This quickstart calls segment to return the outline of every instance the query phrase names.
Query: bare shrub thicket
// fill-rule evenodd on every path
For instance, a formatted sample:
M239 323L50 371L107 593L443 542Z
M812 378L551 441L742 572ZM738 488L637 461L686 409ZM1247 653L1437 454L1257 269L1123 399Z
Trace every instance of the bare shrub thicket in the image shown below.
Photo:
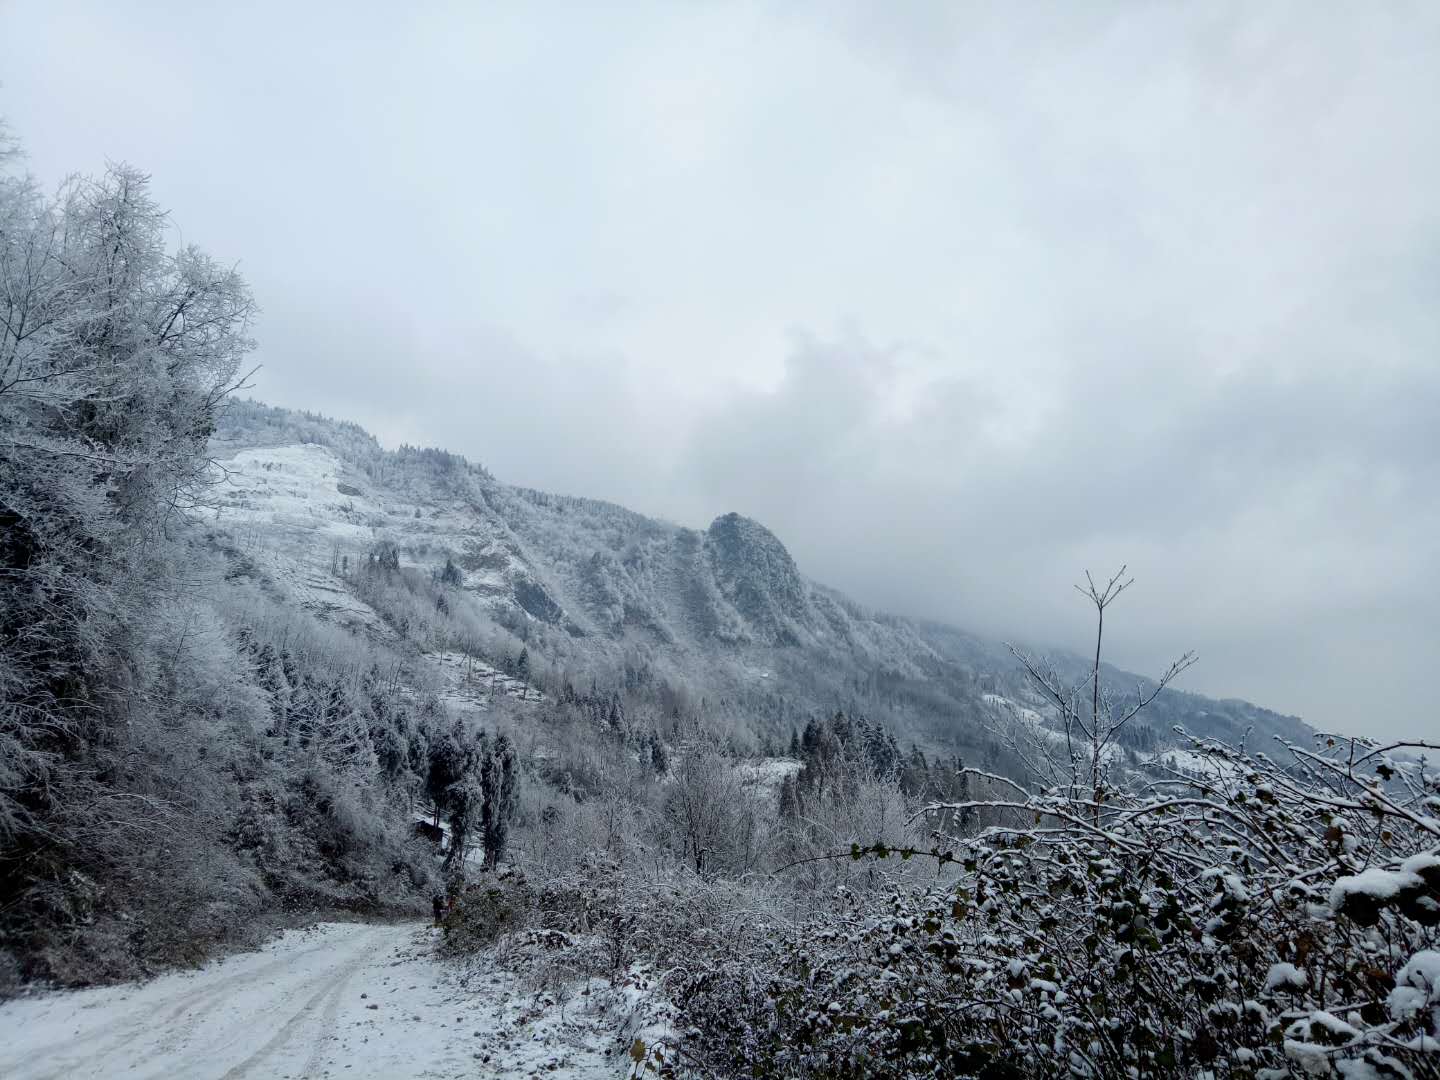
M1008 815L963 837L937 832L921 849L879 844L852 856L881 863L920 859L950 871L931 888L894 887L885 900L857 894L784 939L758 937L744 958L694 964L676 986L684 1020L697 1034L684 1045L696 1071L721 1075L1112 1077L1435 1077L1440 1069L1440 778L1424 757L1434 746L1321 736L1313 747L1282 742L1265 751L1191 739L1184 768L1160 764L1127 776L1105 753L1119 727L1133 720L1157 686L1152 683L1126 702L1103 688L1098 654L1085 682L1067 687L1048 669L1029 661L1038 692L1054 704L1060 728L1028 741L1033 782L1003 781L1003 795L928 808ZM1119 579L1087 591L1101 616L1119 590Z

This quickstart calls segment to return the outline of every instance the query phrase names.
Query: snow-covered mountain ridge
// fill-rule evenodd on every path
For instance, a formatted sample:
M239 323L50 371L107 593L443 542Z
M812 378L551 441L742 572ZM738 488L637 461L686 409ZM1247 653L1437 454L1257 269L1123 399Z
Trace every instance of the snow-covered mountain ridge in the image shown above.
M780 540L763 525L733 512L722 514L703 532L649 518L609 503L505 485L482 468L441 450L385 450L357 426L242 401L229 410L211 447L229 475L215 492L216 522L293 584L301 601L339 621L385 633L382 622L349 585L348 570L392 547L401 564L452 576L466 602L500 623L558 671L578 680L622 671L628 680L662 681L724 707L756 728L784 734L815 712L851 707L888 723L901 735L943 745L972 746L998 692L1023 703L1026 690L1013 659L1001 644L950 626L868 611L836 591L805 578ZM1299 721L1241 702L1166 692L1151 713L1151 729L1162 743L1177 722L1196 734L1236 739L1246 732L1303 737ZM1124 685L1139 678L1116 672ZM1061 665L1084 662L1061 655Z

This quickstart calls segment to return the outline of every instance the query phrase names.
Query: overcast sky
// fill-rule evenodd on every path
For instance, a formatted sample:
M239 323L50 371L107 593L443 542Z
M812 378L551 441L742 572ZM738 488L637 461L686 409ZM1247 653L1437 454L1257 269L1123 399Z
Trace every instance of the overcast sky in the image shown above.
M1344 731L1440 736L1433 686L1440 640L1440 4L727 4L233 3L0 0L0 109L45 181L122 159L147 169L182 238L240 265L262 304L257 397L361 421L384 441L438 444L467 454L511 482L610 499L696 528L733 509L770 525L809 574L876 606L1057 644L1081 644L1088 626L1070 582L1128 561L1138 583L1114 611L1112 659L1148 671L1189 647L1202 654L1184 687L1254 701Z

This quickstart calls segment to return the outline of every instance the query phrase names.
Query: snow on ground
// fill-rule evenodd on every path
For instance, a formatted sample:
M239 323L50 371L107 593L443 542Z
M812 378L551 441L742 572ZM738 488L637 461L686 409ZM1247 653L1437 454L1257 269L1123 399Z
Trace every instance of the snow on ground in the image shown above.
M303 607L334 623L384 636L388 631L378 613L350 593L339 572L346 557L355 565L373 543L387 515L379 505L341 491L340 462L327 448L311 445L245 450L223 463L227 476L214 492L216 523L230 530L239 549Z
M241 538L255 536L291 557L356 560L365 558L379 539L397 542L419 566L440 567L445 551L482 553L484 565L461 569L465 587L473 591L508 591L508 574L524 567L507 547L495 543L494 529L478 518L472 506L460 501L428 503L425 512L399 492L388 491L351 469L328 448L311 443L241 450L222 463L227 478L213 491L215 521Z
M426 655L442 677L446 688L440 697L448 704L461 711L472 709L487 709L493 696L500 695L533 702L543 702L544 696L540 691L478 659L459 652L440 652Z
M347 484L347 492L340 491L342 463L325 447L308 444L245 450L223 463L228 475L217 491L219 521L233 526L246 523L300 530L326 544L337 542L353 547L368 544L387 519L385 508L361 495L347 493L360 490Z
M392 633L378 612L348 590L343 579L328 570L328 560L317 556L309 560L288 556L254 541L243 548L244 554L263 570L269 579L289 594L297 605L313 612L320 618L354 631L363 631L382 638Z
M1039 725L1043 723L1043 718L1040 713L1035 710L1022 705L1006 697L992 693L986 693L982 695L984 701L1001 712L1032 724Z
M579 1078L624 1076L627 1067L612 1022L573 1002L564 1007L522 989L515 976L495 967L471 975L464 987L455 969L436 960L431 949L438 932L410 923L401 925L327 924L288 933L258 952L232 956L198 971L173 973L147 983L22 998L0 1006L0 1075L10 1080L60 1080L113 1077L236 1080L247 1078L424 1078L532 1076Z
M1208 754L1192 749L1166 749L1157 753L1150 759L1152 763L1192 776L1215 780L1238 777L1245 771L1239 763L1217 754Z
M1020 733L1029 738L1031 742L1045 744L1053 751L1064 752L1069 748L1063 732L1049 726L1046 718L1040 712L1000 695L986 692L982 699L1000 714L1011 719ZM1107 763L1115 763L1123 758L1124 748L1112 742L1103 749L1102 758Z
M216 523L230 530L240 551L296 604L339 626L383 639L394 634L376 610L353 594L343 575L358 568L380 538L420 543L428 550L439 540L459 548L474 539L472 515L443 509L425 518L415 518L413 504L400 504L379 494L366 494L363 477L347 476L343 462L327 447L305 444L243 450L223 463L228 476L217 492ZM545 700L537 689L478 660L447 651L427 657L440 679L440 699L458 714L487 711L496 695L537 702Z
M764 787L778 789L786 778L796 776L803 768L802 762L791 758L766 758L740 764L735 770L743 782L757 784Z
M506 546L490 544L490 534L471 509L460 504L443 505L418 518L414 502L399 502L348 469L330 449L312 443L242 450L223 462L227 479L215 490L214 522L230 531L238 548L299 605L336 624L384 638L392 632L374 609L356 597L345 581L345 572L358 570L379 540L394 541L406 552L406 565L439 568L447 551L485 550L486 565L462 571L465 589L481 594L511 594L506 576L523 568ZM487 708L495 693L525 700L544 700L522 681L453 652L433 658L444 681L446 703L461 712Z

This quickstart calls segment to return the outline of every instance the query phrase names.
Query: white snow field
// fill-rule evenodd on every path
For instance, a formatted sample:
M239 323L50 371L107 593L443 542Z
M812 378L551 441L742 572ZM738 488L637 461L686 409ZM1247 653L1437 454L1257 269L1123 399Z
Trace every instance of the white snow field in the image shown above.
M462 987L457 970L432 956L435 931L415 925L331 924L290 931L258 952L232 956L196 971L169 974L143 984L37 995L0 1005L0 1076L8 1080L61 1080L116 1077L212 1080L332 1078L623 1077L627 1063L615 1042L615 1026L585 1012L577 1001L565 1008L518 986L513 976L498 969L474 971Z

